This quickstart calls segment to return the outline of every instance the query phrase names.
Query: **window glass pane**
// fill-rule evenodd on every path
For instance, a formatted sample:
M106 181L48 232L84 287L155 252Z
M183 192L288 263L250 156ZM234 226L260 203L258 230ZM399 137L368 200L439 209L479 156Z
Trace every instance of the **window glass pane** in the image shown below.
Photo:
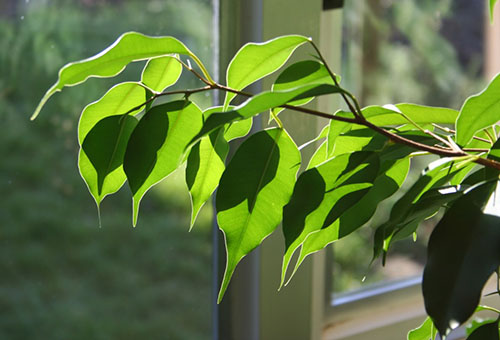
M117 194L104 200L101 207L102 225L100 229L94 203L78 173L77 164L78 146L76 130L79 114L86 104L101 97L114 82L108 79L93 79L75 88L68 88L52 98L34 123L29 121L29 117L43 94L56 79L58 70L64 63L91 56L109 45L123 32L132 30L152 35L172 35L182 40L210 66L212 46L212 9L210 0L22 0L0 0L0 191L1 195L0 222L0 339L209 339L211 332L211 208L205 207L193 232L189 233L190 203L182 171L156 186L143 200L137 228L132 227L130 192L126 186ZM128 68L120 77L124 80L139 80L142 63ZM188 74L181 86L195 85L195 79ZM206 97L204 104L210 106L210 97Z
M387 0L383 1L345 1L342 82L357 95L364 106L410 102L427 105L444 106L459 109L465 98L481 90L486 83L483 71L484 30L486 14L484 1L418 0ZM379 208L376 215L369 225L334 245L333 291L339 293L369 286L374 283L401 279L420 275L425 261L427 241L436 219L427 220L419 229L419 234L415 242L410 239L395 243L389 253L385 269L378 261L370 266L374 228L387 220L391 204L386 203ZM408 188L426 163L416 157L412 164L412 170L403 189ZM388 199L394 203L398 196Z

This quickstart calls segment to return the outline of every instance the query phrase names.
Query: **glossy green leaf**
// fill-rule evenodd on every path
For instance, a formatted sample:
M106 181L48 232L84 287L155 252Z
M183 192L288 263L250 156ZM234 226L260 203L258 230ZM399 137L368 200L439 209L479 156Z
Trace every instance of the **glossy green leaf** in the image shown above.
M422 287L427 314L432 318L441 335L446 335L468 319L474 312L480 300L482 290L488 279L496 270L500 264L500 217L483 214L482 210L494 189L496 182L489 182L484 184L477 186L455 202L445 214L432 233L429 241L427 261L424 271Z
M408 124L409 120L405 118L405 116L409 118L414 122L418 124L428 124L432 123L441 124L454 124L458 115L458 111L449 108L433 107L413 104L401 103L401 104L382 106L369 106L363 109L362 112L365 118L374 124L379 126L396 125Z
M162 92L168 87L176 83L182 72L182 66L176 58L171 56L165 56L163 57L153 58L148 61L142 73L141 80L142 83L155 92Z
M310 40L306 37L297 35L289 35L276 38L263 43L249 43L245 45L235 54L228 67L226 76L227 78L227 86L237 90L242 90L247 86L279 69L288 59L296 48ZM224 109L228 106L236 94L227 91L224 103Z
M379 159L374 153L366 152L359 152L339 156L305 172L299 177L290 201L283 210L283 231L285 238L285 251L282 269L282 284L284 283L285 275L293 254L313 232L318 232L329 227L342 216L344 212L366 195L376 177L379 167ZM337 237L342 234L342 230L337 230Z
M423 323L417 328L412 330L408 333L407 340L433 340L435 339L437 334L437 330L434 326L431 319L428 316Z
M494 7L498 0L489 0L489 9L490 17L490 21L493 22L494 12Z
M477 132L498 122L498 118L500 110L500 75L497 75L490 83L484 91L467 99L462 108L456 122L456 142L462 146L467 144Z
M124 155L129 138L138 121L135 117L118 115L107 117L98 122L86 136L82 144L82 151L86 156L92 165L97 176L96 183L91 182L87 184L98 205L105 195L109 193L110 189L103 190L104 183L107 176L115 172L110 180L112 182L124 184L125 178L123 171L114 171L122 167ZM93 178L92 172L89 173L87 168L82 168L82 175L85 180Z
M59 77L57 82L49 89L41 100L34 113L31 119L35 119L46 102L53 94L60 91L66 86L73 86L81 83L91 77L112 77L118 74L124 69L126 65L132 62L170 54L182 54L187 55L194 59L201 68L205 71L205 68L194 54L180 41L172 37L151 37L135 32L127 32L119 37L111 46L94 56L83 60L67 64L59 72Z
M277 128L261 131L251 136L239 147L222 176L216 198L217 221L225 237L227 256L226 268L219 295L219 302L222 298L236 266L242 258L254 249L269 235L274 231L281 221L283 207L289 201L300 165L300 153L295 144L285 131Z
M340 88L330 85L312 85L306 85L286 91L276 92L266 91L254 96L232 110L225 112L214 113L209 116L205 122L202 129L193 140L193 142L214 130L226 124L241 120L246 119L268 110L285 104L291 101L308 97L341 92Z
M190 193L192 205L191 228L194 224L196 218L202 206L208 201L218 185L223 172L225 168L225 162L229 149L228 143L224 138L224 128L220 128L214 131L209 135L202 138L198 143L194 145L189 154L186 169L186 182Z
M78 126L78 139L81 146L85 137L90 130L103 118L115 115L123 114L145 102L147 95L147 90L140 83L134 82L125 82L114 86L102 97L98 100L86 106L81 115ZM134 115L140 112L144 108L140 108L130 113L130 115Z
M296 87L309 84L326 84L335 85L326 68L322 63L314 60L304 60L293 64L286 68L277 78L272 87L272 91L281 91L295 88ZM303 105L311 101L314 97L310 97L291 102L290 105L297 105L295 106ZM274 108L273 111L277 114L283 109L281 108Z
M146 192L154 185L159 182L175 170L182 161L184 153L190 141L202 126L202 112L195 104L188 101L180 100L152 107L140 121L130 138L124 158L124 168L133 196L133 224L136 225L140 201Z

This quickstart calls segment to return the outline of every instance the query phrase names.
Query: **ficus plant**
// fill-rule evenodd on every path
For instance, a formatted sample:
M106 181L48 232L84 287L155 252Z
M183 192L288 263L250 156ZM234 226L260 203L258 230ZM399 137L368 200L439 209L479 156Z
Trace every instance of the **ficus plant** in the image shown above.
M461 110L404 103L362 108L354 95L342 86L340 77L331 70L316 44L309 38L298 35L281 36L263 43L247 43L234 56L227 69L225 85L215 81L199 58L180 41L172 37L149 37L133 31L122 35L109 47L93 57L65 65L60 71L58 80L47 92L33 114L34 119L51 96L65 87L81 84L91 77L114 77L133 61L147 60L139 81L118 83L100 98L83 109L78 126L79 171L98 207L105 197L116 192L127 182L133 200L133 226L137 223L140 203L147 191L179 168L185 169L185 177L192 203L191 228L201 208L216 190L215 205L218 224L225 237L226 265L218 300L222 299L238 263L281 225L285 243L280 286L287 284L305 258L367 224L381 202L401 191L413 158L431 154L437 156L392 206L388 220L377 227L374 236L374 258L385 257L394 241L415 235L420 223L442 211L442 216L430 236L422 287L428 319L417 329L408 334L409 339L435 339L438 332L443 340L453 329L463 324L478 311L496 309L479 305L483 287L492 274L497 273L500 265L500 218L488 203L495 193L500 172L499 116L500 112L500 76L495 77L483 91L466 99ZM315 139L298 147L279 117L291 111L328 119L329 123ZM304 106L319 96L339 95L348 109L335 112L323 112ZM471 325L469 339L499 339L499 319ZM226 95L222 105L202 110L191 95L218 90ZM272 88L256 93L245 92L246 87L278 71ZM196 88L169 90L185 72L195 76L201 85ZM291 64L286 62L298 47L307 49L314 56ZM269 128L252 127L252 118L269 112ZM229 160L229 141L246 136ZM307 164L301 158L301 149L317 147ZM490 0L491 12L496 1ZM235 98L240 98L239 105L234 105Z

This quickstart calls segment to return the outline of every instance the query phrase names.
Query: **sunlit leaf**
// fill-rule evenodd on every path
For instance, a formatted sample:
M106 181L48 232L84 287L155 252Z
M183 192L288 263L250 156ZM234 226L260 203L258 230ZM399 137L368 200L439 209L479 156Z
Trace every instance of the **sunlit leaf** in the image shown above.
M176 58L171 56L164 56L151 59L148 61L142 73L141 80L142 83L152 90L157 92L161 92L171 85L175 84L181 75L182 71L182 66Z
M374 124L379 126L408 124L409 120L405 116L409 118L414 122L418 124L428 124L432 123L441 124L454 124L458 115L458 111L449 108L433 107L413 104L401 103L401 104L382 106L369 106L363 109L362 112L366 119Z
M338 87L330 85L316 85L306 85L289 90L278 92L270 92L272 91L263 92L249 99L232 110L226 112L214 113L209 116L205 122L202 129L193 141L195 141L199 138L224 125L236 121L249 118L272 108L280 106L294 100L315 96L334 93L341 91Z
M218 185L223 172L225 168L225 160L229 150L229 146L227 142L224 138L224 128L219 128L207 136L203 137L198 143L194 145L189 154L186 169L186 181L190 193L192 205L191 228L194 224L196 218L202 206L208 201Z
M457 200L445 214L432 233L429 241L427 261L424 271L422 287L427 314L432 318L441 335L447 335L449 331L456 328L468 319L474 312L480 300L481 292L489 277L493 274L500 264L500 217L483 214L482 210L495 187L496 182L489 182L476 187Z
M272 87L272 91L281 91L291 89L300 86L310 84L327 84L334 85L334 82L331 78L325 66L320 62L313 60L305 60L293 64L286 68L277 78ZM297 105L295 106L303 105L311 101L314 97L310 97L291 102L290 105ZM274 111L276 115L282 108L275 108Z
M408 333L407 340L433 340L435 339L437 334L437 330L434 326L431 319L428 316L423 323L417 328L412 330Z
M103 197L111 192L116 188L115 184L121 183L119 187L125 182L125 175L121 169L126 148L129 138L138 121L135 117L118 115L107 117L98 122L86 136L82 144L82 151L91 163L97 176L96 181L86 182L98 205ZM94 173L85 167L81 169L82 176L85 180L94 179L93 174ZM111 177L109 182L113 183L103 190L105 180L109 174Z
M497 2L497 0L489 0L489 9L490 17L490 21L493 22L494 12L494 7Z
M135 32L129 32L120 36L111 46L94 56L83 60L67 64L59 72L59 79L44 95L31 118L35 119L46 102L53 94L60 91L66 86L71 86L79 84L91 77L111 77L116 75L122 71L130 62L152 58L169 54L183 54L191 57L199 63L199 59L180 41L172 37L151 37ZM201 64L200 67L204 68Z
M227 253L226 267L219 295L219 302L222 298L236 266L241 259L255 248L269 235L276 229L282 218L282 208L289 201L300 165L300 153L295 144L284 130L275 128L261 131L251 136L239 147L222 176L216 198L217 220L221 229L224 233Z
M285 238L285 251L282 269L282 285L284 281L286 272L293 254L311 233L325 230L341 217L351 206L356 204L369 190L376 177L379 167L379 159L374 153L366 152L359 152L339 156L306 171L299 177L290 201L283 210L283 231ZM343 231L337 230L337 239L342 236Z
M468 335L467 340L500 340L499 333L499 329L498 320L494 320L488 319L490 320L486 320L479 322L474 320L471 325L466 327L466 334Z
M124 168L133 196L133 224L136 225L140 201L146 192L154 185L174 171L180 164L188 144L201 127L202 123L202 112L196 105L188 101L180 100L152 107L140 121L130 138L124 158Z
M477 132L498 122L498 118L500 110L500 75L497 75L490 83L484 91L467 99L462 108L456 122L456 140L459 145L466 145Z
M116 115L123 114L145 102L147 95L147 90L140 84L136 82L125 82L114 86L101 98L85 107L81 115L78 126L78 138L80 145L89 131L101 120L106 117ZM140 108L129 114L131 115L139 113L144 108Z
M278 70L288 59L296 48L310 40L306 37L297 35L289 35L276 38L263 43L249 43L243 46L235 55L229 65L227 71L227 86L237 90L241 90L256 81ZM231 101L236 95L227 91L224 103L224 108L227 108Z
M306 169L308 170L315 167L319 166L319 165L327 160L328 160L327 147L327 143L325 140L316 150L312 156L308 164Z

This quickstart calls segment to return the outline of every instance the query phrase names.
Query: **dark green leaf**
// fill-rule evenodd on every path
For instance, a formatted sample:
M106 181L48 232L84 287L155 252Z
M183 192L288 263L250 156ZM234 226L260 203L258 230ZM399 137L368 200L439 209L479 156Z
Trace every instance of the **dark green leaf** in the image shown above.
M432 233L429 241L427 263L425 267L423 279L423 294L427 313L433 320L441 335L447 335L449 331L457 327L468 319L474 313L479 302L484 285L500 264L500 220L497 216L485 215L482 210L495 187L496 182L488 182L476 187L457 200L445 214Z
M480 326L473 331L467 338L467 340L498 340L500 339L499 332L499 328L498 321L492 321L494 322L485 323Z
M256 81L278 70L288 59L296 48L310 40L306 37L297 35L290 35L276 38L263 43L249 43L243 46L235 55L229 65L227 71L227 86L237 90L241 90ZM226 92L226 96L224 102L224 108L227 108L231 101L236 95L230 92Z
M182 43L178 40L172 37L151 37L135 32L129 32L120 36L113 44L103 51L96 55L87 59L67 64L59 72L59 80L49 89L41 100L34 113L32 119L36 118L46 101L55 93L62 90L66 86L71 86L79 84L91 77L112 77L119 73L131 62L175 53L188 55L194 59L204 71L205 69L197 57Z
M281 220L283 206L289 201L300 165L300 153L295 144L284 130L276 128L262 131L251 136L239 147L222 176L216 198L217 221L225 236L227 255L227 260L225 272L219 295L219 302L222 298L237 264L246 255L258 246L266 237L272 233L279 224Z
M469 97L464 104L456 121L456 140L459 145L466 145L477 132L498 122L498 113L500 110L500 74L497 77L493 79L486 89L479 94Z
M201 127L202 123L202 112L196 105L188 101L180 100L152 107L140 121L130 138L124 158L124 168L133 196L133 224L135 225L137 221L138 210L140 202L145 193L154 185L159 182L175 170L181 163L188 144Z

